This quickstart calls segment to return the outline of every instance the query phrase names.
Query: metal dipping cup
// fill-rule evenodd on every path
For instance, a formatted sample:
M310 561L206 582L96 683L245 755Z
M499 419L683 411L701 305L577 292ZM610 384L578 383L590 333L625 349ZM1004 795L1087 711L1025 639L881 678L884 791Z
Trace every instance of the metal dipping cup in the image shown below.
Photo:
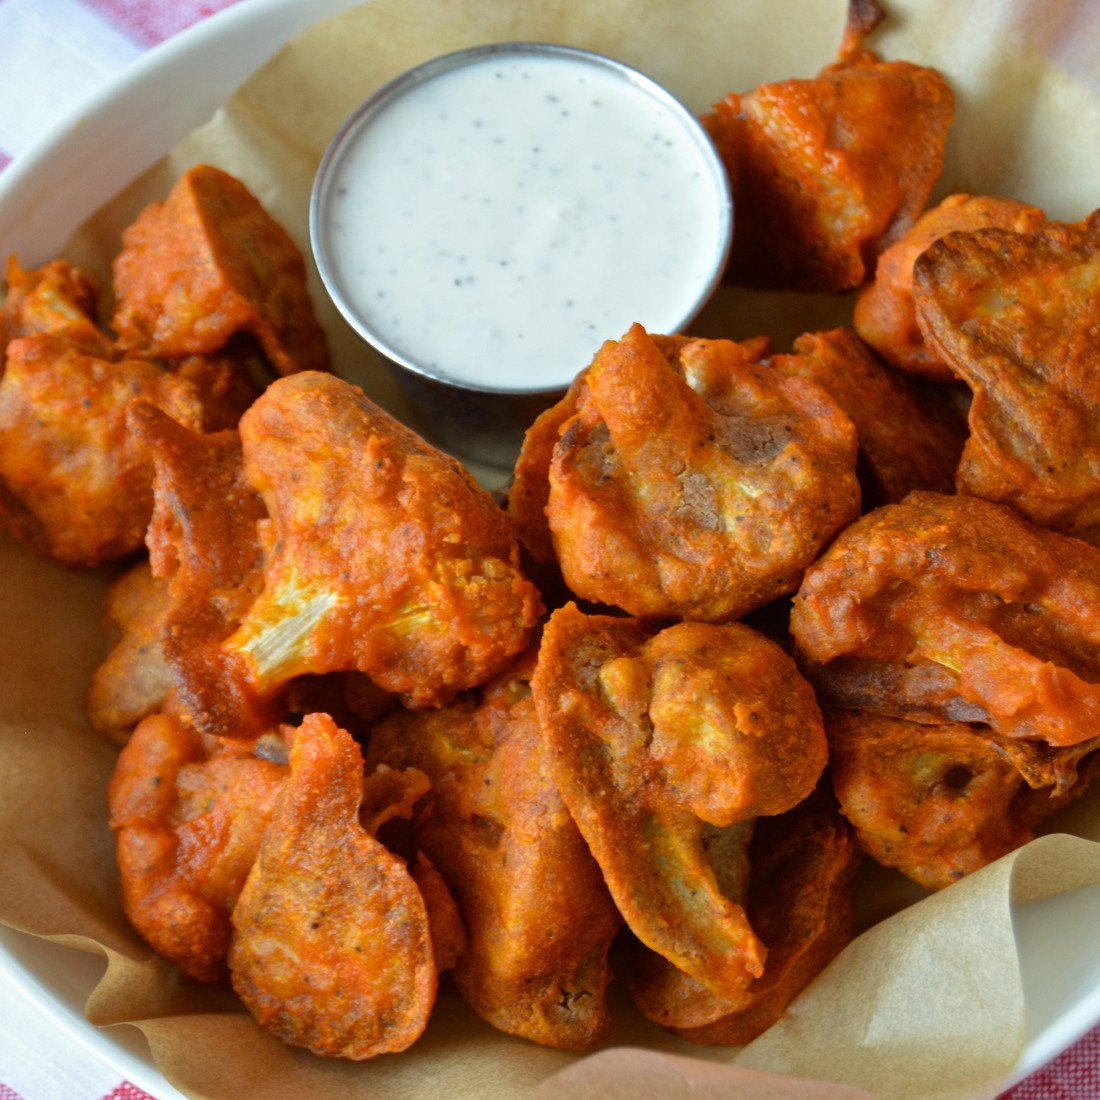
M699 120L665 89L631 67L593 52L550 44L522 42L475 47L438 57L403 73L367 98L342 125L325 153L314 182L310 211L311 242L320 276L335 305L354 330L389 364L412 406L417 428L439 446L461 458L507 471L514 465L530 422L559 399L606 339L618 339L634 321L651 331L668 334L682 332L710 298L721 279L730 247L733 213L728 179L720 158ZM566 81L595 88L577 110L557 111L562 116L574 115L581 124L588 102L595 108L627 97L631 124L643 118L652 131L642 135L653 147L642 149L630 130L630 149L639 152L631 178L614 177L603 206L585 196L566 208L567 217L553 215L566 224L576 270L590 270L590 256L613 275L599 279L598 289L613 292L620 271L624 287L638 263L621 257L600 236L618 217L623 189L639 188L656 156L663 156L668 172L680 171L680 162L692 164L691 190L666 186L661 198L673 207L666 211L645 199L640 216L623 228L623 241L644 242L661 273L674 266L675 245L686 237L661 238L665 225L681 217L692 219L692 239L704 242L693 259L690 278L679 279L669 292L653 289L649 298L661 297L661 309L634 306L632 301L616 302L612 321L593 324L589 317L583 350L569 355L526 387L511 387L512 375L484 380L451 368L447 348L434 352L435 366L408 340L395 338L395 330L370 313L372 300L399 296L386 278L385 265L363 257L378 244L370 226L386 223L385 205L374 214L375 194L358 190L360 166L367 165L362 178L373 179L379 165L409 129L404 123L395 129L395 116L407 120L414 104L446 87L443 107L436 107L432 119L459 117L452 90L456 78L466 80L470 74L459 72L487 62L509 74L523 74L522 66L534 67L545 82L549 61L586 70L563 68ZM487 287L480 299L465 298L486 313L464 333L453 330L441 303L438 333L455 333L454 347L511 371L513 359L492 346L480 347L480 333L505 331L539 349L548 343L535 324L567 325L575 315L564 309L571 288L549 288L528 332L507 296L491 294L492 278L469 281ZM411 233L418 222L415 211L435 212L457 192L477 188L461 164L436 157L436 143L423 139L424 148L432 147L414 178L441 176L441 194L418 200L413 215L403 214ZM511 141L538 155L565 123L555 118L546 127L526 109ZM406 274L427 273L436 267L435 260L416 261L414 248L402 249L400 239L389 252L407 262ZM538 280L544 255L531 251L528 265L516 260L517 278ZM438 295L414 311L421 328L435 323ZM626 159L610 152L597 167L616 173ZM481 271L489 276L509 260L485 259ZM556 85L545 83L542 99L558 104ZM451 269L438 273L442 290L450 292ZM474 154L483 168L492 150L487 145ZM559 145L570 152L563 162L572 171L574 145ZM515 372L526 369L527 359L515 356ZM396 206L408 206L415 201L400 195ZM521 191L529 181L521 174L515 187ZM596 97L600 87L612 90L602 100ZM593 145L592 161L599 160L600 145ZM440 147L454 135L440 133ZM459 210L452 223L468 221ZM461 122L435 122L444 128ZM680 196L694 194L690 205ZM451 254L441 246L438 256ZM467 125L481 127L479 118ZM670 151L655 149L662 142Z

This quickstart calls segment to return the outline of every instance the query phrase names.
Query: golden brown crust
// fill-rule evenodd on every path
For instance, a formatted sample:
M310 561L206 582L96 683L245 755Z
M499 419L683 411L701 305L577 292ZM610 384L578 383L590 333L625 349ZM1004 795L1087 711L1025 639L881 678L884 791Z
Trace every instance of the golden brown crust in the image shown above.
M605 343L576 390L576 413L562 424L550 467L546 515L565 583L576 596L652 619L676 617L710 621L732 620L795 588L803 572L831 536L858 513L859 490L855 474L856 433L850 421L813 381L787 378L750 358L746 347L727 340L690 340L676 343L674 363L639 325L618 341Z
M674 1001L677 1016L710 1017L697 1023L672 1023L669 1029L682 1038L701 1045L743 1045L754 1039L779 1019L790 1003L851 940L853 921L853 882L860 858L851 830L839 815L835 801L824 787L789 812L758 821L748 852L751 871L746 907L753 926L769 950L763 974L751 982L741 1003L725 1004L683 974L670 975L667 962L656 972ZM642 1004L639 974L630 979L637 1004ZM641 974L652 982L654 974Z
M825 709L830 751L830 774L843 811L854 827L860 847L882 865L896 868L923 887L936 891L1032 840L1034 826L1081 793L1094 777L1097 737L1076 746L1057 749L998 737L986 728L962 723L918 724L874 712Z
M1100 549L1032 525L1006 507L973 498L917 492L899 504L884 506L850 526L810 570L794 600L790 626L808 674L824 700L926 722L959 720L985 722L1003 736L1036 739L1057 747L1076 744L1094 736L1100 717Z
M825 764L824 734L813 693L780 647L741 624L681 623L658 633L639 620L585 615L569 604L553 613L544 631L532 688L554 775L563 799L596 859L623 918L641 941L720 997L736 1002L762 970L765 952L739 904L724 892L704 849L703 835L709 825L720 829L789 808L810 793Z
M123 248L112 265L116 300L113 324L123 348L135 355L173 358L220 351L236 333L247 332L255 337L271 364L281 375L300 370L328 370L329 363L325 335L315 317L306 286L305 263L296 245L240 181L210 165L198 165L182 175L164 201L149 205L123 235Z
M879 256L873 281L861 290L854 307L852 327L892 367L937 382L953 382L955 374L949 365L927 345L918 325L913 288L913 266L918 257L935 241L951 232L969 232L982 228L999 227L1019 232L1037 228L1045 221L1042 211L1025 203L1001 197L954 194L923 213L911 230L891 245Z
M576 414L577 400L582 373L559 402L542 413L527 431L513 473L513 480L508 490L507 509L515 524L519 538L534 561L542 565L557 561L546 514L550 488L549 479L554 450L564 425Z
M53 558L67 565L94 566L140 549L152 508L151 468L142 448L127 430L126 409L130 402L141 396L187 425L198 428L203 418L201 396L193 384L149 362L129 359L115 362L86 353L73 343L52 334L36 334L11 341L0 389L0 476L18 505L14 531L19 536L28 525L41 533L31 545L45 547ZM27 516L21 527L18 512Z
M147 560L143 560L122 574L108 590L103 615L105 631L113 643L110 653L95 672L85 700L84 712L91 729L121 746L141 719L163 709L166 696L172 685L172 676L163 656L164 618L169 602L168 583L154 576Z
M224 979L230 934L230 914L255 858L285 771L283 766L256 753L257 742L207 740L168 715L154 714L142 720L121 752L108 791L111 829L115 832L124 911L132 924L155 950L197 981L214 982Z
M865 23L873 27L878 13L854 5L838 59L813 79L782 81L723 98L703 120L718 148L730 175L737 221L727 278L745 285L835 292L859 286L874 270L877 254L908 230L924 208L941 170L946 134L954 113L953 94L938 71L902 61L883 62L862 46Z
M267 695L296 675L356 669L416 705L437 705L497 674L529 641L542 608L537 591L520 570L518 542L508 517L457 461L434 449L367 399L359 389L326 373L301 372L273 382L240 422L247 479L267 503L264 541L268 549L263 590L224 647L227 660L237 662L254 690Z
M914 282L919 322L930 345L974 392L969 414L970 433L957 474L961 492L1009 504L1034 522L1100 544L1100 359L1096 318L1100 309L1100 210L1079 224L1048 223L1027 233L991 228L939 238L914 264Z
M530 688L534 654L530 655L479 691L468 693L440 710L395 711L371 728L367 762L423 769L433 780L433 800L414 823L413 840L453 887L468 934L468 944L455 963L453 977L461 993L478 1014L499 1029L559 1049L587 1049L606 1038L612 1023L605 991L611 978L606 954L621 923L598 868L554 786Z
M979 728L962 723L920 724L870 712L827 710L831 773L842 809L855 828L860 847L882 865L896 868L927 889L938 890L1031 840L1031 832L1013 812L1014 802L1024 786L1022 775L983 738Z
M951 412L938 393L929 392L885 367L851 329L842 328L799 336L793 344L793 354L772 356L767 363L785 375L811 378L822 387L856 426L862 463L862 504L864 509L902 499L912 490L923 489L949 494L954 491L955 471L965 440L965 422Z
M363 761L355 741L323 714L308 715L290 740L289 773L280 790L258 854L233 912L229 964L233 987L260 1024L284 1042L324 1055L360 1060L408 1048L422 1033L435 1000L437 975L426 905L404 862L390 852L359 823L364 791ZM422 777L412 777L415 790L423 790Z
M22 269L15 257L9 257L6 274L7 290L0 307L0 367L10 340L36 333L49 333L65 339L91 354L105 356L111 353L111 341L97 323L98 293L90 279L83 271L64 260L57 259L30 271Z
M209 735L250 739L274 725L283 715L270 701L250 690L227 659L221 644L237 627L261 589L263 560L257 525L267 515L261 499L244 478L242 446L236 430L205 434L186 428L148 402L135 402L129 409L129 428L144 446L154 469L154 508L146 539L153 571L168 582L168 603L163 615L161 648L175 688L174 710L198 730Z

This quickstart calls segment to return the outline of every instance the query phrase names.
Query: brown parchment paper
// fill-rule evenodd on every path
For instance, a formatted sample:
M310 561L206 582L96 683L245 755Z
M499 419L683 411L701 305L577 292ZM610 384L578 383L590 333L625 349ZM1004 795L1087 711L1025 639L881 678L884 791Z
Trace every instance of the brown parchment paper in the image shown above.
M1026 1010L1011 921L1011 905L1100 882L1100 795L1072 809L1050 835L930 899L892 875L870 867L859 882L861 922L869 928L806 992L777 1026L743 1050L690 1047L644 1021L622 1000L610 1048L584 1058L504 1036L480 1021L445 983L428 1031L409 1052L362 1064L325 1060L281 1045L261 1032L229 993L189 984L145 949L121 915L103 797L115 750L87 732L80 713L85 685L105 650L97 613L111 571L62 571L0 541L0 586L5 614L0 640L0 923L105 956L108 966L86 1009L96 1026L135 1024L145 1033L162 1073L187 1096L217 1100L331 1097L409 1100L425 1098L700 1097L968 1100L996 1095L1021 1053ZM701 112L727 91L750 89L761 81L814 74L837 49L845 12L844 0L374 0L303 33L252 79L220 113L76 232L66 252L105 281L120 231L146 202L163 196L180 169L205 159L243 178L308 253L308 193L317 163L340 122L368 93L412 64L451 50L492 41L544 40L597 50L638 66ZM1099 11L1086 0L886 0L891 18L873 42L883 55L939 66L951 82L959 102L939 194L958 190L1015 195L1069 221L1094 209L1100 160ZM850 299L751 293L723 288L691 329L696 335L745 337L766 331L780 348L800 332L847 320ZM398 414L416 423L389 374L340 321L315 280L314 290L340 371Z

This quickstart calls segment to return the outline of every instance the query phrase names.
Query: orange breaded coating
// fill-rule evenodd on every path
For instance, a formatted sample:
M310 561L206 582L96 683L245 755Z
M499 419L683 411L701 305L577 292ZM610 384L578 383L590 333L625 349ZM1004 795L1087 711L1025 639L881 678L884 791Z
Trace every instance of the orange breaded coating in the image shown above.
M109 338L97 325L98 294L89 277L82 271L65 260L57 259L30 271L21 268L15 257L9 257L6 274L7 291L0 306L0 367L2 367L4 351L11 340L36 333L48 333L66 339L89 353L108 356L112 345Z
M283 715L244 684L226 659L221 643L235 630L263 586L263 556L257 525L267 515L261 499L245 479L240 435L232 429L206 435L187 428L148 402L138 401L129 410L130 430L145 448L153 468L154 507L146 538L153 573L167 582L168 597L163 616L161 648L175 688L174 711L202 733L250 740L275 724Z
M859 513L855 429L836 405L812 380L790 378L750 360L745 346L724 339L658 343L636 324L621 341L605 343L580 380L574 414L562 424L549 469L547 520L566 585L576 596L649 618L676 617L715 622L734 619L796 588L802 573L833 534Z
M153 711L166 710L208 735L254 738L281 719L284 714L245 689L238 678L225 669L220 643L233 630L260 590L262 557L256 524L266 513L259 496L244 482L240 438L232 429L205 435L184 426L147 401L138 398L127 410L127 429L143 448L153 470L153 509L145 540L151 557L123 576L109 592L106 625L116 644L94 676L84 709L91 727L122 744L138 720Z
M324 1055L360 1060L406 1049L420 1036L435 1001L437 975L425 902L404 862L385 848L359 820L364 794L363 760L356 742L325 714L307 715L290 740L289 774L279 794L257 858L232 915L233 931L229 959L233 987L259 1023L282 1041ZM406 795L399 783L389 788L401 803Z
M165 613L169 603L168 583L154 575L146 559L125 572L108 590L103 615L105 629L113 644L110 652L95 672L85 700L85 716L92 729L118 744L124 744L140 719L164 709L165 698L172 686L172 675L164 659Z
M786 375L810 378L831 396L856 427L861 458L865 466L861 495L864 508L899 501L909 492L918 488L947 493L954 491L955 471L966 436L965 421L944 403L937 392L923 389L905 377L890 371L850 329L838 328L829 331L803 334L794 342L792 354L775 355L767 360L769 366Z
M367 768L378 762L424 770L432 780L433 802L415 822L414 840L456 891L469 943L452 970L456 986L477 1013L500 1030L555 1048L585 1049L606 1038L612 1023L605 993L611 976L606 954L621 922L598 868L554 785L530 687L534 654L531 650L518 664L478 691L467 693L444 708L411 712L397 709L370 729Z
M416 862L410 868L410 873L423 898L427 914L432 950L437 972L441 973L452 969L466 950L467 940L465 925L455 899L442 876L422 852L417 852Z
M261 204L239 180L210 165L198 165L182 175L163 202L150 204L123 234L123 248L113 262L113 276L116 301L113 323L122 347L132 354L171 358L221 351L235 334L245 332L255 338L274 369L283 375L298 370L327 370L329 363L325 335L315 317L306 284L306 270L302 255L285 230L268 215Z
M171 368L178 377L193 384L202 395L203 413L202 431L214 432L236 428L242 415L262 391L253 377L252 370L254 359L240 352L232 351L223 354L190 356L172 364Z
M326 713L339 725L358 739L364 738L371 724L399 704L397 697L385 691L358 670L314 675L304 675L290 681L287 686L285 705L292 721L314 711Z
M966 194L953 194L922 214L913 227L878 256L874 280L860 291L853 312L853 326L862 339L894 368L937 382L951 382L956 377L950 367L927 346L918 324L913 293L913 267L916 260L934 241L953 232L966 232L993 227L1023 232L1038 228L1046 220L1042 211L1019 201L995 196L973 196Z
M961 721L985 723L1002 736L1036 739L1053 746L1071 746L1095 736L1100 724L1100 549L1031 524L1006 507L970 497L915 492L899 504L883 506L847 528L808 572L794 600L789 626L809 676L825 702L926 722Z
M198 427L204 418L201 397L193 384L149 362L134 360L110 361L84 352L76 345L52 334L38 334L14 340L9 346L6 370L0 382L0 477L20 506L11 523L15 534L65 565L94 566L140 549L152 509L151 468L142 448L126 429L126 408L140 396L189 426Z
M576 414L578 401L585 375L583 370L573 381L562 399L538 416L527 431L513 473L513 478L507 493L507 509L515 522L520 539L532 560L539 566L556 562L555 552L546 517L546 507L549 496L549 475L554 450L563 426ZM650 338L670 362L677 362L681 348L694 341L687 337L650 334ZM760 362L771 350L770 338L761 336L737 343L747 361Z
M576 415L578 398L584 376L583 371L574 379L563 398L538 416L528 429L513 471L513 477L507 493L507 509L514 522L521 542L533 561L539 565L556 562L556 554L546 516L550 488L549 477L554 451L563 426Z
M736 999L715 993L697 978L635 936L624 937L622 970L634 1005L646 1018L665 1028L703 1026L751 1002L749 991L758 986L771 959L762 940L757 939L762 956L762 967L758 975L750 980ZM730 827L705 826L699 837L706 861L721 895L745 911L746 919L751 868L750 847L758 819L751 818ZM754 936L758 932L750 919L749 925Z
M727 278L751 286L834 292L857 287L874 271L877 254L907 231L924 208L941 170L946 135L954 114L953 94L938 71L903 61L883 62L862 43L884 14L873 0L853 0L839 57L814 79L793 79L760 86L747 93L726 95L703 120L728 169L737 217Z
M194 979L212 983L227 976L225 961L230 939L230 916L257 853L272 811L274 797L285 778L285 746L277 733L251 742L204 738L168 714L155 714L142 720L121 752L107 792L111 827L115 834L124 910L132 925L156 951Z
M789 1004L851 940L853 927L853 882L861 858L851 830L840 815L834 798L823 787L790 811L757 821L748 851L748 880L745 905L752 925L769 951L763 974L751 983L740 1003L727 1003L650 951L642 954L633 973L627 975L636 1003L645 1014L689 1041L702 1045L743 1045L754 1039L779 1019Z
M1034 522L1100 545L1100 352L1096 321L1100 306L1100 210L1079 224L1048 223L1028 233L992 228L940 238L914 264L914 283L919 323L930 346L974 392L969 414L970 435L957 472L958 491L1009 504Z
M732 828L735 849L747 821L788 810L812 792L827 761L824 729L813 691L778 644L742 624L680 623L658 632L640 620L586 615L570 604L554 612L545 627L532 688L553 774L563 799L590 848L626 923L641 941L723 1000L737 1002L763 970L766 952L740 904L724 892L709 853L725 850L726 832Z
M267 694L298 674L357 669L414 705L437 705L491 678L526 647L542 609L537 591L520 570L518 543L508 517L457 461L434 449L367 399L359 388L325 373L303 372L275 381L240 422L247 477L264 498L271 518L264 521L263 539L268 551L262 592L224 648L253 688Z
M844 814L853 824L861 848L882 865L894 867L926 889L938 890L1032 840L1034 825L1080 793L1086 781L1078 778L1077 763L1098 744L1095 736L1081 746L1047 751L1046 776L1029 769L1034 791L1015 761L1020 759L1013 746L982 727L962 723L920 724L872 712L828 708L825 713L833 783ZM1062 772L1059 783L1040 787L1038 780Z

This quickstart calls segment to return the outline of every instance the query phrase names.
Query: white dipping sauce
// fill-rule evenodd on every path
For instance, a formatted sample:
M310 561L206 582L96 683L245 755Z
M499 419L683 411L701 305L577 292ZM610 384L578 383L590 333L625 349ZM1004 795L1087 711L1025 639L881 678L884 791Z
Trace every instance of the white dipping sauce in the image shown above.
M555 47L517 47L470 51L428 64L425 76L401 79L365 104L338 135L319 176L313 229L323 274L337 304L364 336L391 359L430 375L474 388L527 392L563 387L588 364L604 339L618 339L634 321L654 332L674 333L695 314L717 282L729 245L729 193L723 169L706 135L685 108L638 74L596 55Z

